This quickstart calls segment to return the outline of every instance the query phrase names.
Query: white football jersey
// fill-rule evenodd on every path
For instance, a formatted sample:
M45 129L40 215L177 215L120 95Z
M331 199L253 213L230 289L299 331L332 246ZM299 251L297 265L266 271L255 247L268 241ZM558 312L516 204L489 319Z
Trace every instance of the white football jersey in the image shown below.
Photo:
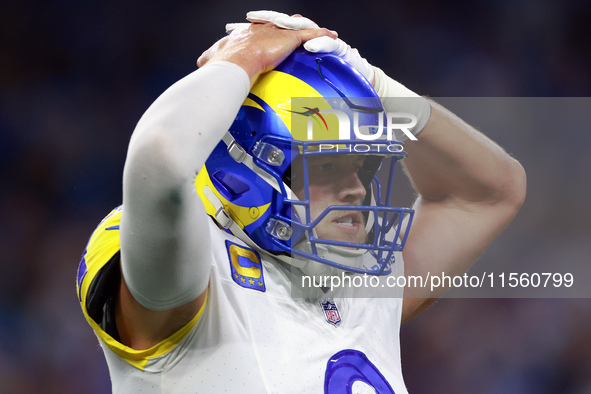
M213 255L209 293L205 304L192 321L168 339L148 350L136 351L121 344L105 332L100 325L89 316L86 299L93 280L102 267L118 250L119 209L112 212L99 226L89 241L78 275L79 298L86 317L98 336L107 359L114 393L350 393L407 393L402 375L399 335L403 298L356 298L357 289L353 287L344 290L347 298L314 287L308 298L296 298L291 290L291 267L256 252L235 237L220 230L211 223ZM396 257L392 275L403 275L403 262L400 252ZM105 241L111 252L92 252L98 248L104 251Z

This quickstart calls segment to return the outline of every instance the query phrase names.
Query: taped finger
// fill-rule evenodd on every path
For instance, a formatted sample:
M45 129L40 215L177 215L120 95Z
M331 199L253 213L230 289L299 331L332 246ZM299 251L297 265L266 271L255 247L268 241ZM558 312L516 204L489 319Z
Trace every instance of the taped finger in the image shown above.
M258 11L251 11L247 13L246 18L249 21L255 23L274 23L274 20L281 17L289 17L289 15L282 13L274 11L264 10Z
M245 28L246 28L252 24L248 23L228 23L227 25L226 23L225 30L227 34L229 34L234 30L239 30Z
M314 22L308 18L304 17L293 17L287 16L289 17L282 17L276 18L274 22L276 26L291 30L314 29L319 29L319 26Z

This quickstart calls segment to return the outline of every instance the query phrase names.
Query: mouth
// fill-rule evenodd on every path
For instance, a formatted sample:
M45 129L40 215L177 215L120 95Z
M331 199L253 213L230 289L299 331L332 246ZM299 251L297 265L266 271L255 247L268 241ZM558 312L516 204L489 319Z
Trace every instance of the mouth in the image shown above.
M342 231L348 233L356 233L360 230L362 223L363 225L363 220L362 216L360 212L353 212L346 215L341 216L333 220L332 223L336 226Z

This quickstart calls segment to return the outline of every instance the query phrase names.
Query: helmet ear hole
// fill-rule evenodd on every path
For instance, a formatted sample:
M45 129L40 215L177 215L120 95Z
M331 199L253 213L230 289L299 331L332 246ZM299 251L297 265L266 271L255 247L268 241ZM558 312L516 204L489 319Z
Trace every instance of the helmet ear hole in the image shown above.
M218 171L213 174L214 183L215 181L221 188L225 195L229 200L233 200L249 190L250 190L250 187L239 179L223 171Z

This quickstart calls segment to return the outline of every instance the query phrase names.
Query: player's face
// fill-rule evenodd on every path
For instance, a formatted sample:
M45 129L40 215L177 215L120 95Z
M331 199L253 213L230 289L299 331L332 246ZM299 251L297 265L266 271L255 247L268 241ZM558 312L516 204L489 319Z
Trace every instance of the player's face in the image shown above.
M358 170L362 166L364 158L358 155L322 155L308 157L309 188L311 220L315 220L327 207L334 205L360 205L366 195L366 191L358 176ZM328 213L315 228L318 238L347 242L364 243L366 238L365 221L361 211L334 210ZM292 189L301 201L305 198L303 180L301 175L301 161L294 164L296 174L292 185Z

